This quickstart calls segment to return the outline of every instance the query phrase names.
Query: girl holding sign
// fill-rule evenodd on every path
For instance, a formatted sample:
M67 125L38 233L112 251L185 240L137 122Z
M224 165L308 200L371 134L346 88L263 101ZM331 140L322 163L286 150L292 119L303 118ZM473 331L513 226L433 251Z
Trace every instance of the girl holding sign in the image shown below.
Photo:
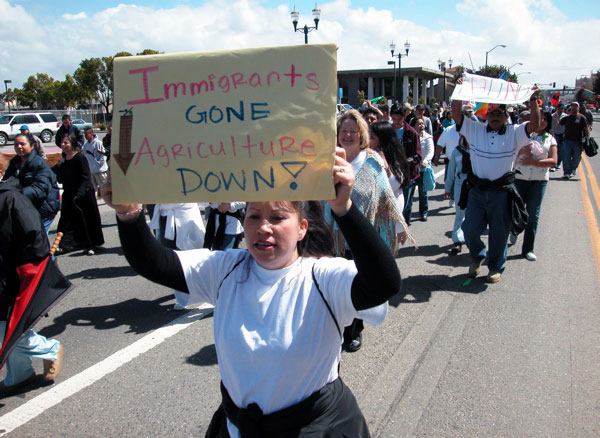
M162 247L152 236L146 224L139 204L112 205L110 185L103 189L105 201L117 211L119 231L124 253L134 269L147 278L163 285L190 293L192 298L214 304L214 336L221 378L222 403L207 431L208 437L267 437L340 436L369 437L367 425L354 397L338 376L343 328L359 315L373 325L381 323L387 314L387 300L400 290L400 275L394 258L382 239L349 198L354 184L354 174L343 149L337 148L333 170L336 198L328 203L354 257L354 261L328 257L332 247L332 237L323 219L320 204L315 202L249 202L244 222L244 231L247 250L212 251L205 249L176 252Z

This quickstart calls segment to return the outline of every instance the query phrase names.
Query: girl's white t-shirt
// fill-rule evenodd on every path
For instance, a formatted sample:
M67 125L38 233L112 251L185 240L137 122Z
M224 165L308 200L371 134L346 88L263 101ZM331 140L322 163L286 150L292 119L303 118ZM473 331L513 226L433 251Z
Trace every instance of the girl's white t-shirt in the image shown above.
M252 403L256 403L266 415L300 402L338 377L338 366L341 356L341 332L357 317L374 326L383 322L387 313L388 303L359 312L353 306L350 293L352 282L357 272L354 262L341 258L300 258L286 268L271 270L260 267L246 250L211 251L201 249L177 252L190 293L190 302L206 301L214 305L214 338L221 378L233 401L239 407L245 408ZM313 265L316 280L337 321L337 327L317 289L312 277ZM237 429L228 421L229 431L232 437L239 436Z

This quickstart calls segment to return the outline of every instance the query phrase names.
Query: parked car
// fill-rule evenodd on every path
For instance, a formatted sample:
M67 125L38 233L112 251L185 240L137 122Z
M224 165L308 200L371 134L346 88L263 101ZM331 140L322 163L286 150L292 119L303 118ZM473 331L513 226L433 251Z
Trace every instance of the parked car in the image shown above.
M337 106L337 113L338 115L343 113L354 108L350 105L348 104L336 104Z
M60 127L60 123L55 115L51 113L21 113L17 114L9 114L0 116L0 146L5 146L9 140L13 140L20 132L19 128L23 125L27 125L32 133L40 137L44 143L51 142L53 137Z
M83 130L88 127L93 127L93 124L90 122L88 122L83 119L72 119L72 124L78 128L78 129Z

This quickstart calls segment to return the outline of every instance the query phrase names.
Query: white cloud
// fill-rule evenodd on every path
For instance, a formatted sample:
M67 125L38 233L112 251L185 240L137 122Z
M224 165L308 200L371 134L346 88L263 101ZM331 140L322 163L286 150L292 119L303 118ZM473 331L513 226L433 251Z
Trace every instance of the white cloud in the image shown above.
M66 13L62 15L62 18L66 20L83 20L87 18L87 14L84 12L80 12L76 14L72 14Z
M599 67L600 47L596 44L584 44L583 41L600 41L600 20L582 17L581 21L571 22L548 0L463 0L455 6L470 24L459 31L439 28L445 17L432 17L432 24L426 27L407 20L382 7L354 8L349 0L335 0L320 5L322 12L319 29L307 35L311 43L335 42L338 46L338 69L386 68L390 59L389 44L393 39L399 51L407 39L412 44L409 56L402 59L402 67L418 66L437 68L437 59L453 59L455 64L471 65L469 54L475 67L485 64L485 52L497 44L506 44L507 48L496 48L489 56L489 63L510 65L521 61L524 65L514 70L531 71L533 75L521 77L542 83L555 82L573 86L575 78ZM212 1L196 7L187 2L172 8L156 9L149 7L124 4L92 14L74 11L53 22L38 22L20 6L13 6L6 0L0 0L0 56L9 62L0 64L0 76L13 80L14 86L19 86L32 74L43 72L62 80L67 73L71 74L83 59L112 55L120 51L138 52L148 48L166 52L222 50L241 48L302 44L304 37L301 33L294 34L288 4L268 9L260 0ZM310 9L302 9L299 25L313 25Z

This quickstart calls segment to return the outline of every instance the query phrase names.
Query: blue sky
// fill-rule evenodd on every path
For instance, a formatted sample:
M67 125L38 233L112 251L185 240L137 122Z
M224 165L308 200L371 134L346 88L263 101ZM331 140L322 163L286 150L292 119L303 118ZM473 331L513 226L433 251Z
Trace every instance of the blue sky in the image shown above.
M385 68L389 59L389 43L393 40L400 46L407 38L411 43L410 56L402 60L403 66L437 67L437 59L453 59L454 63L478 67L485 63L485 52L498 44L506 44L507 48L498 48L489 54L489 63L509 65L522 62L512 70L523 73L521 82L556 83L572 86L576 77L588 75L600 67L600 0L466 0L454 1L424 0L369 1L331 0L318 3L322 11L320 30L309 35L309 42L332 42L338 45L338 69ZM10 77L18 87L32 73L45 72L60 80L75 70L83 58L112 55L123 50L134 52L149 48L165 52L200 51L280 45L303 44L303 35L293 33L289 14L294 4L301 14L300 24L312 24L313 1L239 0L187 1L183 0L139 1L94 1L0 0L0 59L19 61L0 63L0 81Z

